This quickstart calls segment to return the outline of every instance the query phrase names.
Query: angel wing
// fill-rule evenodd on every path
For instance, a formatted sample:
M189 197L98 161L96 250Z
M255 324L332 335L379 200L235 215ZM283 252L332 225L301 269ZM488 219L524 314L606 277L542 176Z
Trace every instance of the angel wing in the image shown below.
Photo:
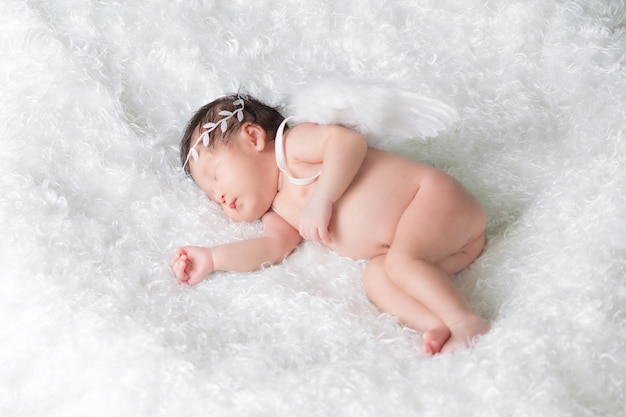
M355 83L336 80L317 81L300 88L292 94L288 111L295 119L296 123L309 122L324 124L340 124L355 129L365 136L370 146L381 147L383 143L390 141L406 141L418 138L433 137L459 119L455 109L437 100L414 93L391 87Z

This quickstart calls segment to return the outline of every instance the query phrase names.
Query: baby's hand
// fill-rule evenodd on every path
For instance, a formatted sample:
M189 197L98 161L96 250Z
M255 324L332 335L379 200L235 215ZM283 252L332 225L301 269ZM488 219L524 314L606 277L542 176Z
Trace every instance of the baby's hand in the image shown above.
M190 285L194 285L200 282L209 274L214 270L213 258L211 248L192 246L187 246L177 249L175 256L171 259L170 264L178 284L186 283Z
M299 227L299 233L304 239L309 240L321 241L326 244L330 244L331 240L328 228L332 214L332 202L322 198L311 196L302 211Z

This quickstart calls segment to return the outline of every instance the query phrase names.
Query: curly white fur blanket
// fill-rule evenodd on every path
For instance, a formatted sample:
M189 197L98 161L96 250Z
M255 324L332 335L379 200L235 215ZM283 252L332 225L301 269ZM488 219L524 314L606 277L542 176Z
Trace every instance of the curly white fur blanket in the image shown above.
M195 1L1 0L0 9L0 416L622 416L626 414L626 10L624 0L306 1ZM488 244L481 258L454 279L471 304L494 327L473 349L431 358L420 354L420 337L370 305L359 282L364 263L342 258L316 243L304 243L283 263L255 273L219 273L194 288L175 286L167 262L178 244L216 244L259 234L260 224L234 224L181 173L176 144L186 120L197 107L221 94L244 90L267 102L287 108L287 98L307 82L333 77L390 85L434 97L456 107L461 119L435 139L404 144L397 150L456 175L485 205L489 211Z

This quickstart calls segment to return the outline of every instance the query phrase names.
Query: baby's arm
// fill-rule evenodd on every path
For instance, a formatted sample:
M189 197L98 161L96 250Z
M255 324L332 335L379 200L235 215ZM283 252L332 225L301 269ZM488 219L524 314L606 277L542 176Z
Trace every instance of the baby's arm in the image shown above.
M361 167L367 151L367 144L363 136L357 132L341 126L329 126L307 125L306 129L301 129L304 139L299 141L301 149L307 145L307 158L315 158L322 163L321 174L317 181L315 188L302 212L299 228L300 233L306 240L321 240L325 243L330 243L328 228L332 212L332 206L343 194L351 183Z
M259 269L266 264L272 264L282 261L297 245L301 239L299 233L274 212L270 211L263 216L264 232L260 237L212 247L185 246L178 249L170 263L178 283L187 283L191 285L197 284L213 271L251 271Z

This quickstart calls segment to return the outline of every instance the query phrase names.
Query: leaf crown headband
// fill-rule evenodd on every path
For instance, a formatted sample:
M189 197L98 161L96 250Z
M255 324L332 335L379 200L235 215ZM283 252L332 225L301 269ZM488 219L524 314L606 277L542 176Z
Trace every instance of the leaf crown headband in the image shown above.
M222 133L226 132L228 128L228 120L235 116L239 122L243 122L244 116L243 111L245 106L244 101L240 96L233 103L234 107L239 107L232 111L227 110L223 110L218 113L218 115L223 117L215 122L209 122L202 125L204 132L199 137L192 147L191 146L183 166L183 171L192 157L196 162L199 157L196 147L202 142L203 146L207 147L210 143L210 133L219 127Z

